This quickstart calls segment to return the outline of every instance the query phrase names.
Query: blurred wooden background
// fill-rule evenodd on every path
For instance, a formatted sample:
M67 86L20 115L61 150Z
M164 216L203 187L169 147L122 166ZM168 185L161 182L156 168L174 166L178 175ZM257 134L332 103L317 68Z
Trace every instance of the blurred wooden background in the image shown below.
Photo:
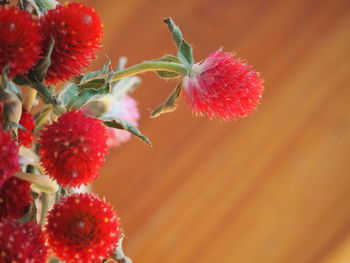
M176 112L153 119L148 118L148 109L158 106L174 87L174 82L165 82L150 73L143 76L143 84L133 95L138 99L142 115L140 129L153 140L154 148L149 147L136 139L109 154L107 164L94 188L114 205L120 215L127 235L125 250L137 263L188 263L192 262L243 263L350 263L350 14L350 0L344 0L176 0L114 0L90 1L100 13L105 25L104 49L94 67L102 65L105 52L116 62L119 56L128 56L130 64L175 52L166 27L161 21L163 17L172 16L181 27L188 41L193 44L197 62L221 46L246 59L259 70L266 81L266 92L257 113L243 120L228 122L195 118L183 102Z

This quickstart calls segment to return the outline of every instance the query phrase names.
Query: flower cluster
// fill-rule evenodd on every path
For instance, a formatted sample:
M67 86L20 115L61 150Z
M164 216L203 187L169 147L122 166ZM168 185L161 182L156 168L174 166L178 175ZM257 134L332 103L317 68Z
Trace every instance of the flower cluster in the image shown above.
M126 59L121 59L117 69L113 69L109 60L101 70L87 73L82 73L100 48L103 26L98 14L93 8L81 3L72 2L61 5L54 0L20 1L17 6L0 6L0 73L2 77L0 94L0 263L12 262L25 263L45 263L50 258L73 263L91 263L104 262L111 258L123 262L127 261L121 250L122 233L118 215L104 199L88 193L78 193L83 186L87 186L98 177L109 148L121 145L134 135L149 144L149 139L138 130L140 115L136 100L129 95L140 81L136 74L153 71L163 78L180 79L176 88L166 101L152 112L153 117L175 110L177 100L182 96L194 113L212 118L235 119L251 114L260 102L264 88L260 74L242 60L219 49L201 63L194 63L191 48L184 39L180 30L170 18L165 20L178 48L177 56L168 56L148 61L126 68ZM56 82L70 80L62 89L55 89ZM41 99L40 108L33 107L37 94ZM27 95L22 97L20 85L26 85Z

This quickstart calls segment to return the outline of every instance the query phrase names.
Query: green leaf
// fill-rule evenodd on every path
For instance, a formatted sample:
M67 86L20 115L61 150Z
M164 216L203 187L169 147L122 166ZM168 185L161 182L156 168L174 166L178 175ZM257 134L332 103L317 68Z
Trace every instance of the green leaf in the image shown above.
M125 130L131 133L143 141L150 145L152 145L152 144L149 139L140 132L135 126L128 122L117 117L104 117L100 119L102 119L104 124L109 127L112 128Z
M161 71L156 71L159 77L164 78L176 78L183 75L180 74L175 72Z
M31 173L26 173L20 172L13 175L16 176L16 177L29 182L33 184L34 187L43 192L48 193L52 193L57 192L59 188L58 184L47 176L40 175L36 175Z
M82 84L82 83L90 81L97 78L98 77L107 74L110 68L111 64L111 60L107 57L107 60L105 64L101 70L99 71L95 71L82 75L74 77L71 81L76 84Z
M2 82L1 84L3 88L11 93L12 93L16 94L18 98L22 100L21 91L22 90L18 88L12 80L8 78L9 65L7 65L3 68L2 75Z
M160 58L152 60L148 60L151 62L171 62L175 63L182 64L182 63L179 58L174 56L168 55L167 55ZM181 76L181 74L175 72L161 71L156 71L159 77L164 78L175 78Z
M181 31L171 18L166 18L162 20L167 24L167 25L171 33L176 46L178 49L178 54L177 54L179 59L187 68L191 68L193 65L194 61L191 46L184 40L183 35Z
M109 58L107 58L107 61L103 67L100 71L96 71L83 75L75 77L70 83L61 90L59 97L67 107L68 110L75 109L79 109L91 100L96 99L111 92L111 83L113 75L113 71L111 71L111 62Z
M33 74L37 77L35 78L41 82L43 81L47 73L48 68L51 66L51 56L55 43L55 39L52 37L51 37L48 50L44 58L34 67L33 72Z
M31 80L29 79L25 76L21 75L17 75L13 80L14 83L21 86L25 85L29 85L31 84Z
M53 0L35 0L35 2L39 8L41 12L44 12L50 9L54 9L58 3L57 1Z
M181 62L178 57L173 56L171 55L168 55L161 57L157 59L151 60L148 61L157 62L168 62L181 63Z
M110 73L106 79L102 82L101 79L95 79L81 85L77 85L77 88L78 92L75 96L70 99L67 105L67 109L69 110L75 108L73 109L78 109L85 105L87 103L92 100L100 97L111 92L111 80L113 76L113 73ZM71 85L75 85L77 84L73 84Z
M38 91L38 95L42 98L45 103L50 103L54 105L58 105L59 103L59 102L56 97L52 92L50 88L46 86L42 83L35 79L34 80L30 85L31 87ZM34 78L36 77L34 76L33 76Z
M154 110L151 113L151 117L157 117L161 115L162 114L175 111L176 109L176 102L179 97L181 93L182 87L182 82L179 82L176 87L169 97L168 97L166 101L160 105Z

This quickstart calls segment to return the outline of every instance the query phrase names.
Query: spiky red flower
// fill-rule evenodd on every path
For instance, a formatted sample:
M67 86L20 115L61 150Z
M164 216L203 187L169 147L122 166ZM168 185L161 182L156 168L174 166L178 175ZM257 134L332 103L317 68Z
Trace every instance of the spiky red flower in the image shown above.
M198 63L193 66L191 75L184 78L184 84L183 96L194 112L200 115L206 114L211 118L216 117L220 117L226 120L246 116L255 110L258 103L260 102L264 88L262 80L259 73L240 59L236 58L230 53L225 53L219 50L210 55L203 63Z
M102 28L103 26L98 14L93 8L81 3L70 3L64 6L59 5L54 9L48 11L41 19L43 31L45 38L45 43L44 47L48 48L51 37L55 39L55 45L51 57L51 65L47 73L46 82L51 83L55 83L61 80L66 80L81 73L81 71L84 67L88 66L90 61L96 57L95 52L101 47L100 40L102 36Z
M97 177L99 169L104 163L104 158L108 148L106 141L106 129L99 119L88 117L79 112L72 111L64 114L55 122L47 127L40 136L40 149L39 151L41 163L51 177L57 180L58 183L64 186L76 187L83 184L87 184Z
M4 131L0 127L0 187L2 186L4 182L20 169L19 164L18 147L16 143L10 136L9 132Z
M45 263L47 259L48 255L44 237L40 227L32 222L22 223L11 221L7 220L0 222L0 262L2 263L13 262L24 263L28 262L33 263Z
M49 213L46 228L49 245L57 256L62 260L72 263L93 262L100 262L105 258L112 253L117 244L119 237L119 223L117 215L111 206L92 194L75 194L62 198L59 203L55 205Z
M28 112L24 109L23 108L21 118L19 123L27 130L18 129L18 140L20 144L27 147L31 147L34 137L34 133L35 123L34 119L31 113Z
M41 51L41 36L39 26L37 20L34 20L29 12L23 11L16 7L0 7L0 73L6 65L10 65L9 76L12 77L25 73L36 63L39 58L39 55Z
M18 219L24 215L28 210L29 207L32 200L32 196L30 194L30 183L15 177L12 177L6 181L0 189L0 220L6 218L14 219Z

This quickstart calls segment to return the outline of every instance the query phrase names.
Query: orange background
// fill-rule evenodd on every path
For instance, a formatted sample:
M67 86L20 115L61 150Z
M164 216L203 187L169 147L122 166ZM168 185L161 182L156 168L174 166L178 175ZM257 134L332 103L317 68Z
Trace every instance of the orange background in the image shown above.
M262 103L255 114L242 120L227 122L196 118L182 101L176 112L153 119L148 118L149 109L158 106L172 90L176 83L161 80L151 73L143 75L143 85L134 93L142 113L140 128L154 143L152 148L134 138L131 142L111 151L101 175L95 184L95 189L116 207L126 233L125 248L127 254L139 263L188 263L192 262L245 263L350 263L350 86L350 0L270 0L179 0L175 1L157 0L113 0L95 1L85 1L95 6L105 23L104 47L99 60L94 65L97 69L104 61L104 53L111 57L115 64L119 56L128 56L129 65L175 52L170 36L161 19L170 15L180 25L187 40L193 45L197 62L222 45L227 51L235 51L239 57L245 58L259 70L266 81L266 90Z

